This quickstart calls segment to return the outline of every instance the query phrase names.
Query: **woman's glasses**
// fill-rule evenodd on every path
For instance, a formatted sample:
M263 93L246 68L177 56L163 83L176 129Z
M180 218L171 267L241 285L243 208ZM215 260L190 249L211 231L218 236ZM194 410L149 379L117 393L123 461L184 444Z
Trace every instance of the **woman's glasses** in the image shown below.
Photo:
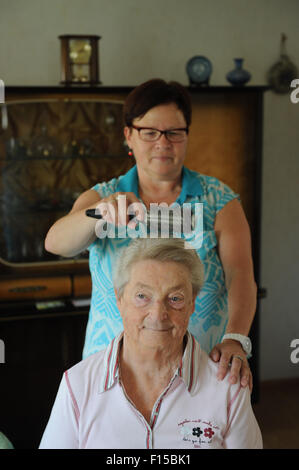
M173 143L183 142L187 137L189 130L188 128L182 128L166 130L162 131L157 129L144 127L137 127L132 124L132 128L138 131L140 139L146 142L153 142L158 140L164 134L167 140Z

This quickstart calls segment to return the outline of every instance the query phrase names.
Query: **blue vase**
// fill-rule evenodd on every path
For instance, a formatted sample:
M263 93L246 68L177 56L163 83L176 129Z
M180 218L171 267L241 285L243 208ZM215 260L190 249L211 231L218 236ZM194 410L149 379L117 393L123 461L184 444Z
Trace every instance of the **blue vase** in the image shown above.
M244 59L240 58L235 58L234 60L235 64L235 68L226 75L226 79L234 86L241 86L248 82L251 78L251 74L247 71L243 69L243 63Z

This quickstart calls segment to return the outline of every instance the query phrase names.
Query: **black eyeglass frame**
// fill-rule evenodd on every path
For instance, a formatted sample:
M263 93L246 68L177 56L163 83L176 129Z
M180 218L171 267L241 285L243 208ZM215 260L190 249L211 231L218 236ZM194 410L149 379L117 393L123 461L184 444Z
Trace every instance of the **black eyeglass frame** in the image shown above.
M185 131L187 136L189 132L189 128L188 127L182 128L177 128L165 130L161 130L156 128L146 127L138 127L132 124L130 127L138 131L139 136L140 135L140 131L143 130L151 130L156 131L160 133L157 139L154 139L153 142L156 141L158 141L162 135L165 135L166 139L171 142L174 143L168 137L169 133L176 131ZM177 143L181 142L181 141L177 141ZM181 140L183 141L184 139Z

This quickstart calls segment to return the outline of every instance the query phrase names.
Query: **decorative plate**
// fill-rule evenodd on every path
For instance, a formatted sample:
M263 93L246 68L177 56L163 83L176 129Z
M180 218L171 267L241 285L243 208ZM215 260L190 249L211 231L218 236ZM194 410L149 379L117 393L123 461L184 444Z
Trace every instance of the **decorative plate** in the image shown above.
M203 84L203 83L207 84L211 75L212 71L212 65L209 59L203 56L195 56L189 60L186 65L186 71L189 78L190 84Z

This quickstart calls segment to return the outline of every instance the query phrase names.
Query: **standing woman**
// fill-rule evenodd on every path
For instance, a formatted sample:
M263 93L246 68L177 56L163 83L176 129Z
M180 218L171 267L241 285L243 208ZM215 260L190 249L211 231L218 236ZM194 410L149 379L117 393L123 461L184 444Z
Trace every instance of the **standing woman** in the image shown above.
M117 307L112 281L112 269L120 248L130 243L131 238L97 238L96 233L96 220L86 216L86 210L101 207L103 218L111 222L111 213L102 207L113 207L118 221L118 196L125 195L127 206L140 201L149 209L151 203L203 204L203 244L197 251L205 267L205 283L196 301L195 310L189 321L189 330L215 361L219 361L219 380L225 376L231 362L230 381L235 384L240 373L242 386L252 385L252 379L246 357L249 352L247 337L255 314L257 289L254 279L249 226L237 194L218 179L189 170L184 165L188 140L188 133L191 122L191 102L187 92L183 86L175 82L167 83L159 78L141 84L129 94L124 105L125 136L129 149L130 158L135 158L136 165L124 175L96 185L79 196L69 214L60 219L50 228L45 241L45 247L49 252L70 258L85 250L89 249L89 261L92 280L92 297L83 355L85 357L102 349L122 330L122 321ZM128 223L128 218L121 212L119 219L123 225Z

